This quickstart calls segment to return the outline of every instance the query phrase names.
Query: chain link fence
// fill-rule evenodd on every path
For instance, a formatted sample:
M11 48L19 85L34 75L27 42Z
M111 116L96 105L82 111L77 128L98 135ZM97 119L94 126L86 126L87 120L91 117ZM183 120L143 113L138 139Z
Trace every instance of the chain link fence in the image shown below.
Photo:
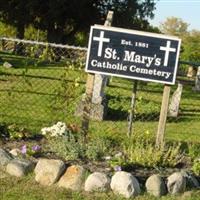
M69 124L73 124L81 129L83 103L86 83L87 75L84 71L87 49L73 46L53 44L40 42L7 38L0 38L0 124L10 125L14 124L19 128L23 127L31 133L38 133L43 127L51 125L59 121L63 121ZM133 93L134 81L115 77L105 78L99 77L95 75L94 88L92 98L90 126L89 133L92 134L110 135L123 138L126 137L130 123L130 113L132 113L132 131L133 135L139 135L143 137L155 137L157 129L162 98L163 85L154 83L140 82L137 83L136 101L135 107L131 107L131 100ZM178 115L174 117L169 117L167 123L167 137L173 139L174 135L182 134L182 140L189 132L194 134L190 137L195 137L199 128L199 120L200 114L199 105L200 93L192 91L194 84L194 78L186 78L186 74L187 70L179 70L178 80L182 85L182 95L180 99L178 95L174 97L175 104L174 108L179 110ZM177 88L177 83L172 89L171 95Z

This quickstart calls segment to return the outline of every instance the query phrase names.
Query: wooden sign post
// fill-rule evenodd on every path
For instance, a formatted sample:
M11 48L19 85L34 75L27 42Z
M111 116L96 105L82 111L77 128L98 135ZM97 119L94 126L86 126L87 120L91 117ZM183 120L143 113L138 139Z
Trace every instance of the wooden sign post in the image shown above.
M164 86L162 102L161 108L159 121L157 134L156 141L156 147L161 147L164 143L164 136L165 132L166 124L168 109L169 101L171 86L167 85Z
M132 94L131 105L129 117L128 124L128 129L127 136L130 137L132 133L133 125L133 120L135 111L136 99L137 87L138 81L136 80L135 82L134 80Z
M91 107L91 103L93 92L95 76L95 74L89 73L87 77L86 88L84 103L82 119L82 133L86 141L87 133L88 135L89 126L89 122ZM109 11L105 22L104 25L105 26L111 26L113 18L113 11Z

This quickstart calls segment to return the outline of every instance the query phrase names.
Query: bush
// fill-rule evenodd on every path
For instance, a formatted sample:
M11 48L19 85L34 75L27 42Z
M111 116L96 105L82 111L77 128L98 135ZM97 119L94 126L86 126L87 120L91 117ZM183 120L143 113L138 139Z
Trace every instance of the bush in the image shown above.
M24 34L25 39L29 40L40 41L47 41L47 32L45 31L40 30L35 28L31 25L29 25L25 30L25 36Z
M189 157L193 158L191 159L195 159L199 157L200 157L200 144L196 143L197 144L194 143L192 144L188 144L188 153Z
M108 154L111 150L111 142L107 139L99 137L95 138L94 138L89 141L87 145L86 151L86 155L88 159L96 161L94 160L101 160L104 156L108 155Z
M200 160L198 159L196 160L195 160L193 164L192 169L195 174L199 176L200 174Z
M176 145L176 144L169 146L163 147L159 149L155 148L155 147L154 143L147 141L142 141L138 140L123 149L124 150L127 160L128 163L140 165L147 167L174 167L183 160L184 156L180 149L181 145Z
M6 24L2 22L0 22L0 36L7 37L16 37L16 28L15 28L12 26Z
M55 153L56 153L57 156L61 157L66 160L74 160L81 159L85 157L85 146L81 139L77 140L76 139L72 134L70 137L62 136L51 138L48 139L48 144L47 148L51 151Z

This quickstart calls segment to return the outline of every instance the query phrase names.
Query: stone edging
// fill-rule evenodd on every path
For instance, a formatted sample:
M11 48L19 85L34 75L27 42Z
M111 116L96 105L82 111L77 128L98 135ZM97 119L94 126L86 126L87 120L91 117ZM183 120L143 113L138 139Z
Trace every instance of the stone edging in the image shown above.
M115 193L123 196L128 198L139 195L142 189L140 188L145 188L147 192L157 197L163 196L168 193L173 194L182 193L186 191L186 189L196 188L197 190L200 186L198 180L191 173L184 171L176 172L172 174L165 179L158 174L151 175L146 181L145 185L141 183L130 173L123 171L119 171L109 176L108 174L101 172L93 172L88 176L87 170L83 167L79 165L74 165L67 167L63 161L59 160L51 159L47 159L41 158L35 163L32 161L18 158L13 156L4 150L0 148L0 167L7 173L13 176L20 177L26 176L30 172L34 171L35 175L35 180L42 185L46 185L47 186L55 184L60 187L62 187L76 191L84 190L87 192L97 191L100 192L105 192L111 190Z

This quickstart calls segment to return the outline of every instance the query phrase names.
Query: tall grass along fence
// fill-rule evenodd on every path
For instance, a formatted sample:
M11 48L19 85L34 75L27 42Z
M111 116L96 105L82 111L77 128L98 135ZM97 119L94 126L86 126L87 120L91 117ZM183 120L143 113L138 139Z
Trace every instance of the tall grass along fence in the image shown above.
M83 112L85 87L87 75L84 71L87 48L46 43L33 41L21 40L10 38L0 38L0 126L4 125L8 127L13 127L18 130L24 129L29 133L39 133L42 127L51 125L59 121L63 121L70 126L74 126L81 131L82 116ZM135 137L154 138L157 131L160 110L162 98L163 85L148 82L137 82L137 90L135 107L130 106L134 88L136 83L132 80L112 77L95 76L95 80L90 108L89 134L98 134L108 137L111 135L115 137L121 138L125 137L130 128L130 120L133 122L131 132ZM183 140L188 139L188 134L190 134L190 139L194 139L198 135L200 124L199 120L200 116L199 101L200 97L200 93L193 91L195 81L195 77L187 78L185 68L180 67L177 84L172 87L169 117L167 121L166 137L172 139L179 137L178 139Z

